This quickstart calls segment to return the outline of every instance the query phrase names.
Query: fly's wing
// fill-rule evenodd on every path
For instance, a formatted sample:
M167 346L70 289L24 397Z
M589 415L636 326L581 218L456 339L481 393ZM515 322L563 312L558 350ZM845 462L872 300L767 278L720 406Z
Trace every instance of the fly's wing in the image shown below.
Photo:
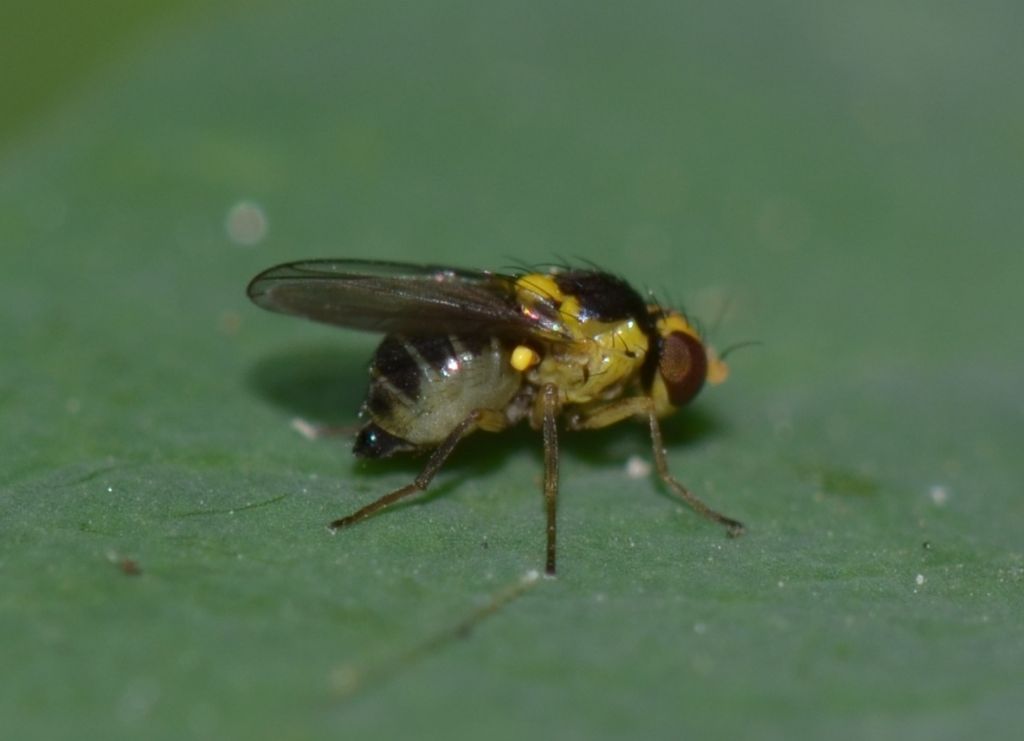
M525 312L517 300L514 277L492 273L468 271L438 266L417 266L388 262L347 260L308 260L276 266L256 276L248 285L248 295L257 305L270 310L347 328L377 332L416 335L454 333L484 333L518 337L534 335L553 340L567 339L558 322L558 306Z

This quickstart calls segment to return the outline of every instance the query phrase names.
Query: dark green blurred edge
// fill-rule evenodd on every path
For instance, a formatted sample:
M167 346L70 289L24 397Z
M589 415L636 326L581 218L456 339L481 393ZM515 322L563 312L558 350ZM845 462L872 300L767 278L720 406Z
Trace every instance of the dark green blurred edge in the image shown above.
M4 154L57 109L62 101L72 97L107 65L112 64L139 40L186 22L201 11L206 15L230 4L225 0L203 4L196 0L151 0L142 3L131 0L99 0L89 3L78 3L65 0L5 0L0 5L0 98L4 103L4 111L0 119L0 155Z

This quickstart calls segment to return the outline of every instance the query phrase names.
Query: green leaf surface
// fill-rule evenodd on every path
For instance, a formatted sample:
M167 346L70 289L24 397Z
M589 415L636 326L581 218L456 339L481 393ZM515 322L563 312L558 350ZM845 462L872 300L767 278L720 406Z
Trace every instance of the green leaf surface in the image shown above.
M1024 719L1022 374L1024 117L1017 6L868 2L839 8L810 3L308 3L222 10L149 37L6 152L0 167L0 710L8 738L900 738L1015 738ZM325 523L412 479L420 460L359 466L343 440L304 440L290 422L353 423L374 338L262 313L244 298L246 280L274 262L317 256L397 259L490 268L562 259L591 259L703 318L718 346L755 338L764 344L732 355L733 376L665 426L672 470L704 498L750 527L737 541L675 502L654 477L631 477L626 461L651 457L642 424L563 437L559 578L531 579L543 560L540 437L526 429L468 440L428 495L331 538Z

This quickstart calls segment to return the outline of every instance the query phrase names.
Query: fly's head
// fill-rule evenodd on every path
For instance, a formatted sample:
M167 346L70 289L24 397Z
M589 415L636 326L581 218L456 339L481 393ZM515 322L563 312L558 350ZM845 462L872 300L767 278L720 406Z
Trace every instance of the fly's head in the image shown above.
M665 416L690 402L699 392L706 382L714 385L724 382L728 376L728 367L718 356L713 349L706 345L695 328L681 313L652 307L658 339L657 346L657 365L651 383L650 391L658 416Z

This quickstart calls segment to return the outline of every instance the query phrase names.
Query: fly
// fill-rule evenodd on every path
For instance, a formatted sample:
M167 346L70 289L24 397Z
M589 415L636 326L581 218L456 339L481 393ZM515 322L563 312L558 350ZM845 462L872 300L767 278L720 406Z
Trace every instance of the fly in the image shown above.
M364 419L352 451L359 458L386 458L398 453L430 451L425 465L414 481L329 524L335 530L348 527L408 496L424 491L460 441L475 431L497 432L524 420L542 433L544 448L544 491L546 515L546 573L556 573L559 418L569 430L599 429L634 417L648 423L656 470L669 489L701 515L726 527L730 536L743 534L743 524L714 510L673 477L669 471L659 420L689 403L705 384L723 381L728 369L682 313L647 302L622 279L602 271L569 269L514 275L388 262L349 260L308 260L276 266L257 275L248 286L248 296L262 308L339 326L385 334L370 363L370 385L359 416Z

